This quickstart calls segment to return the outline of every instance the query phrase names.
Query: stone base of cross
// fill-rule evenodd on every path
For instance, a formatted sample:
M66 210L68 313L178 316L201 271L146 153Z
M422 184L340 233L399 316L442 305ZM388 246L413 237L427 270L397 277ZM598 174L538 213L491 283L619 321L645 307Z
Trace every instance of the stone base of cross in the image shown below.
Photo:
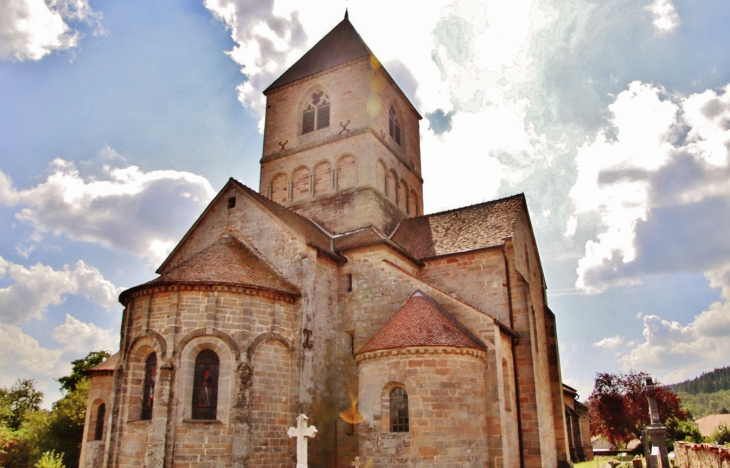
M307 453L307 441L306 437L314 438L318 432L315 426L308 426L308 417L301 413L297 418L297 427L290 427L287 433L289 437L297 437L297 463L296 468L308 468Z

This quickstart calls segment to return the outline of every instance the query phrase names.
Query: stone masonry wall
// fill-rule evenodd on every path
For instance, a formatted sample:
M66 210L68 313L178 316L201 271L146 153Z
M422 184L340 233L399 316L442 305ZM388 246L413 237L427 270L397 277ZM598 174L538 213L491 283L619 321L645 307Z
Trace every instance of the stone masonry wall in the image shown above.
M292 390L292 364L289 350L278 341L271 340L264 343L256 350L253 360L253 391L251 421L251 453L249 460L250 466L278 468L296 463L294 439L289 438L283 428L289 427L296 415L291 396Z
M696 444L688 442L680 442L675 443L676 464L680 468L703 468L707 467L720 468L730 468L730 450L726 447L709 444Z
M103 463L109 427L109 422L112 408L111 395L112 395L113 375L109 374L107 375L95 375L90 377L90 381L89 396L86 411L84 431L79 466L82 468L100 467ZM101 440L95 440L95 436L98 412L98 408L103 403L105 406L105 413L104 432Z
M486 437L485 390L482 375L484 371L483 352L453 348L413 348L402 350L369 353L359 357L360 410L366 419L359 426L360 444L360 457L374 468L437 467L485 467L488 463ZM391 432L389 408L390 391L399 387L405 388L408 395L409 433Z
M509 305L504 268L504 259L501 248L486 249L441 257L425 261L426 265L421 271L420 276L424 280L442 289L451 295L460 299L489 314L509 325Z

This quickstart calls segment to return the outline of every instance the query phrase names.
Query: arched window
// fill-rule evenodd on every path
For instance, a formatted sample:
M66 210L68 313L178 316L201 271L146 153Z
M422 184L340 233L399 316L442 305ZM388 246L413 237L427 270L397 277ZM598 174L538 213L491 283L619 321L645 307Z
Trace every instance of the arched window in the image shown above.
M302 129L302 134L309 133L324 128L329 127L330 115L330 104L328 96L321 90L316 90L311 94L303 112Z
M156 353L151 353L146 360L145 369L145 374L143 394L141 417L142 420L151 420L154 400L154 390L156 377L157 365Z
M95 430L94 436L94 440L99 441L103 439L104 426L105 412L105 404L101 403L97 410Z
M208 350L203 350L197 356L195 362L194 383L192 405L192 419L197 420L215 420L217 416L218 379L219 365L219 359L215 352Z
M390 410L391 432L409 432L408 400L408 396L404 388L395 388L390 394Z
M401 143L401 136L400 125L397 113L395 107L391 105L389 113L389 133L391 137L399 146Z

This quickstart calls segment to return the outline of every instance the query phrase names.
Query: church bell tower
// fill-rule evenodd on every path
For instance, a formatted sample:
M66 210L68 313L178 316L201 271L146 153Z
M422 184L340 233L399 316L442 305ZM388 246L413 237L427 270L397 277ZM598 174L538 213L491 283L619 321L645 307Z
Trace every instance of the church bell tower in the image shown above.
M387 235L405 218L421 215L423 211L423 199L419 137L420 115L365 43L350 22L347 13L341 22L263 92L267 98L259 193L315 221L331 233L340 234L372 225Z

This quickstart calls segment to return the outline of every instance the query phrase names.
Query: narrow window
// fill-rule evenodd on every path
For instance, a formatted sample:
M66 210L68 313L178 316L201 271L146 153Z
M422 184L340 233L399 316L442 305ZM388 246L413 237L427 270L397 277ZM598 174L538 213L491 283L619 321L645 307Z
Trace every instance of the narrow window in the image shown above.
M347 274L347 292L352 292L353 284L353 275L351 274Z
M236 204L236 197L229 197L228 200L228 209L230 209L235 208Z
M309 133L324 128L329 127L330 123L330 103L326 94L321 90L317 90L312 93L303 112L302 129L302 134Z
M218 370L219 372L219 359L215 352L208 350L203 350L198 355L195 362L194 382L192 406L192 419L197 420L215 420L217 416Z
M151 420L154 400L154 391L157 366L156 353L151 353L146 360L144 385L141 418L143 420Z
M507 362L504 357L502 360L502 373L503 385L504 401L505 411L511 411L511 390L510 383L509 370Z
M94 440L99 441L103 439L104 426L105 412L105 404L101 403L97 410L96 422L95 429Z
M390 408L391 432L409 432L408 400L408 396L404 388L395 388L390 395Z
M394 106L391 106L389 113L389 132L392 139L399 145L401 144L400 124L398 120L398 116Z

